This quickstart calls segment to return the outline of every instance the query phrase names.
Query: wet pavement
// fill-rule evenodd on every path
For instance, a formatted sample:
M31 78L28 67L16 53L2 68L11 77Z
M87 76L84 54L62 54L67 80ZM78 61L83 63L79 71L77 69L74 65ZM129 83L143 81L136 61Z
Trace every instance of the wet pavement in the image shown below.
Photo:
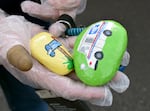
M78 23L84 25L88 25L97 21L105 19L112 19L120 22L127 29L128 33L128 50L131 56L131 60L129 65L126 69L125 72L128 76L130 78L131 84L129 88L126 92L122 94L118 94L114 92L113 91L114 98L113 105L110 107L92 107L94 111L149 111L150 109L150 92L149 94L150 88L150 54L149 50L150 44L150 13L150 1L148 0L108 0L110 1L102 0L88 0L88 5L86 10L83 14L78 17Z

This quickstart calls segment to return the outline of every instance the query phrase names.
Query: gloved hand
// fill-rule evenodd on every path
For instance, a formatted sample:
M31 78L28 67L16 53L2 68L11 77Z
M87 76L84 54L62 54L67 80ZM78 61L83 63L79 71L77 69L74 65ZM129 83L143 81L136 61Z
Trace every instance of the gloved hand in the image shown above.
M66 27L66 24L65 26L63 22L62 24L62 19L61 22L56 20L60 18L59 17L65 14L67 14L72 20L73 23L77 15L81 13L85 10L86 6L87 0L55 0L41 0L41 4L36 3L31 1L26 1L22 2L21 7L22 7L22 11L29 14L30 15L41 19L46 20L54 19L56 22L57 23L53 23L49 28L49 32L58 37L64 34L64 33L68 27ZM66 23L69 24L67 23L69 22L65 21L65 25ZM70 29L72 26L69 27Z
M123 92L128 88L129 84L129 80L127 76L123 73L118 71L116 75L112 81L108 84L105 86L99 87L95 87L87 86L76 79L72 76L70 75L75 75L74 71L68 76L61 76L54 73L48 70L42 65L33 58L30 55L29 40L30 42L31 37L40 32L45 31L39 26L34 24L27 21L21 16L10 16L6 17L5 18L4 13L0 13L0 45L0 64L4 66L10 73L20 81L25 84L26 84L35 88L38 88L50 90L56 94L57 96L65 98L71 100L75 100L79 99L82 100L89 101L94 104L101 106L109 106L112 104L113 98L110 89L111 88L118 92L122 93ZM31 59L32 63L32 68L28 71L22 71L16 68L14 65L10 64L10 60L8 58L8 53L14 46L21 46L21 51L17 52L17 54L10 59L14 59L16 61L20 61L24 60L24 58L30 61ZM73 46L75 39L73 36L72 38L68 38L64 39L58 38L67 48L73 48ZM130 58L126 58L128 59L124 61L126 61ZM26 61L23 62L26 63Z
M82 13L86 7L86 4L87 0L64 0L66 1L62 0L40 0L41 2L41 4L34 2L30 1L26 1L22 2L21 6L23 11L23 12L27 13L32 16L45 20L49 20L52 19L56 20L57 18L63 14L67 14L71 16L74 20L76 16L76 15Z

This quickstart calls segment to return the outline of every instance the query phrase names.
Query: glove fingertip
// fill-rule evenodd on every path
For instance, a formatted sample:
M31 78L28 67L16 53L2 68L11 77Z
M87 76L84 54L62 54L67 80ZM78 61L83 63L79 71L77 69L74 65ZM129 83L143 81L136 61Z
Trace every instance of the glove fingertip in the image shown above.
M53 24L49 27L49 32L55 36L56 37L58 37L63 35L66 29L66 27L61 23L57 22Z
M28 12L28 9L30 5L29 5L28 1L23 1L21 4L21 8L23 12Z
M110 82L109 85L113 90L119 93L122 93L127 90L130 84L130 81L128 77L126 77L128 76L120 72L121 74L120 78L119 78L115 80Z
M128 65L130 61L130 55L128 51L125 51L122 61L121 65L125 66L129 66Z
M113 97L111 92L108 87L105 87L105 96L103 98L90 100L90 103L94 105L101 106L111 106L112 105Z

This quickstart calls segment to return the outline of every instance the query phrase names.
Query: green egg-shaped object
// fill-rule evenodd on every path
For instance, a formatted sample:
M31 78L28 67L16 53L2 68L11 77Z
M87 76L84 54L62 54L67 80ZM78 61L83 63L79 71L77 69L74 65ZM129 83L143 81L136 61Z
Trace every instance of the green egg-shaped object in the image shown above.
M74 61L75 71L80 80L84 83L91 86L98 86L103 85L107 83L114 77L116 73L119 68L123 55L127 47L127 32L125 28L119 23L115 21L111 20L103 20L98 22L91 25L81 32L79 36L77 37L74 48L74 52L73 57Z

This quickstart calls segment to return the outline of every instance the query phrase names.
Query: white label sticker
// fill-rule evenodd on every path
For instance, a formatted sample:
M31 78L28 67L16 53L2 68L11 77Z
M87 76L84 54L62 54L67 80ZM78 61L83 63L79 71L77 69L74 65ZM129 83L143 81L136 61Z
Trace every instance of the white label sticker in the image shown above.
M106 21L100 21L102 22L98 22L92 25L88 28L86 32L83 36L79 45L78 50L79 52L83 53L86 57L87 62L89 67L93 68L91 69L96 69L96 67L98 60L102 59L103 55L103 52L102 51L106 41L107 37L106 33L105 35L104 32L105 31L111 31L112 24L110 23L104 22Z

